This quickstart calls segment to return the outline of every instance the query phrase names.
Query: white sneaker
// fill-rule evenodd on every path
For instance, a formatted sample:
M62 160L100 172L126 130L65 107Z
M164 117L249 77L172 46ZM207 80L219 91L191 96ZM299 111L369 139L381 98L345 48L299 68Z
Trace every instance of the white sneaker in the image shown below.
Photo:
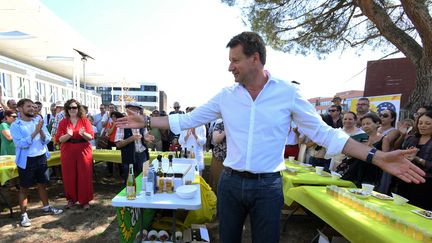
M28 217L27 213L23 213L25 214L21 214L21 218L20 225L23 227L27 227L31 226L31 223L29 218Z
M50 214L57 215L63 213L63 210L62 209L58 209L51 206L47 206L49 207L45 209L43 209L43 212L46 214Z

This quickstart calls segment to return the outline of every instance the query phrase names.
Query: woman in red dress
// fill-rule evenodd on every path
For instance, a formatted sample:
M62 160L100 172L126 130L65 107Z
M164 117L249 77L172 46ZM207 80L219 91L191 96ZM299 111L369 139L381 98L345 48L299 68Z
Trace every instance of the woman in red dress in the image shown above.
M66 208L71 208L77 201L81 204L85 210L89 209L89 203L93 198L93 176L92 148L89 141L93 139L94 133L92 126L88 119L86 117L85 112L81 104L74 99L70 99L64 105L66 117L59 123L58 130L55 139L61 143L61 157L63 182L66 198L68 201Z

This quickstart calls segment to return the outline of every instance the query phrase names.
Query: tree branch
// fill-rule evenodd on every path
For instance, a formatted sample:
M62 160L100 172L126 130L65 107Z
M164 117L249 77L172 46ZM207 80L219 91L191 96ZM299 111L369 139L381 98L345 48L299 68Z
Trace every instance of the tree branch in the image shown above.
M422 48L414 39L404 32L394 24L383 8L377 4L372 0L355 0L356 4L359 6L363 13L376 27L383 36L414 62L418 62L422 56Z

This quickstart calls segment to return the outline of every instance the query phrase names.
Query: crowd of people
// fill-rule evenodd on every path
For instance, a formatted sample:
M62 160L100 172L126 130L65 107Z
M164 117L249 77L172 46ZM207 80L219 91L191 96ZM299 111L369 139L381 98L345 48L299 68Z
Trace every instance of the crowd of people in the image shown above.
M342 175L342 179L350 180L360 188L362 183L374 184L376 191L386 194L397 193L409 199L412 204L428 210L432 210L432 195L428 192L432 190L431 168L432 164L432 151L430 147L432 131L432 106L422 106L410 117L397 122L397 112L391 109L387 109L377 112L370 110L370 100L365 97L360 98L356 105L356 112L342 110L340 97L334 97L333 103L321 117L326 124L334 128L340 129L353 139L381 151L392 151L400 149L416 148L417 154L406 157L425 171L426 175L426 182L419 185L405 183L399 179L392 176L373 164L364 163L364 159L359 159L340 154L332 156L327 156L325 148L315 143L310 139L297 132L296 146L303 144L307 147L306 154L308 155L304 162L317 166L323 166L326 171L335 171ZM284 156L298 156L298 152L287 152Z
M126 103L127 114L119 112L114 104L100 105L100 113L90 117L84 105L73 98L65 102L58 101L50 107L51 115L41 116L42 104L28 99L10 100L4 105L4 121L1 127L1 153L14 153L19 172L21 221L22 227L31 225L26 209L29 188L36 183L45 213L59 214L64 211L49 205L46 190L48 180L47 165L50 150L61 149L61 172L67 204L65 209L73 208L78 203L87 211L93 198L93 185L92 142L98 147L107 149L115 147L121 150L122 162L117 169L125 181L127 174L124 169L133 162L136 175L142 171L142 162L149 158L149 150L165 151L186 149L195 153L199 171L204 169L203 151L211 147L213 154L210 170L210 184L217 194L217 201L220 238L221 242L240 242L245 218L250 216L253 242L279 242L280 211L283 204L281 171L285 169L284 154L298 156L298 141L300 137L313 153L310 163L341 172L345 178L357 183L370 182L386 193L395 188L415 205L431 210L431 191L432 143L432 109L427 106L420 108L415 115L415 121L405 120L396 128L396 114L391 109L376 113L370 110L369 100L365 97L358 100L356 112L342 111L339 97L329 108L327 114L320 116L309 102L300 94L298 84L273 77L264 67L266 60L266 49L262 38L254 32L244 32L233 37L228 43L230 63L229 70L234 76L235 84L222 90L201 107L189 107L183 112L178 102L173 103L174 110L168 115L163 111L153 110L150 116L145 114L142 106L134 102ZM114 165L107 166L110 174L114 174ZM292 149L285 153L284 149Z

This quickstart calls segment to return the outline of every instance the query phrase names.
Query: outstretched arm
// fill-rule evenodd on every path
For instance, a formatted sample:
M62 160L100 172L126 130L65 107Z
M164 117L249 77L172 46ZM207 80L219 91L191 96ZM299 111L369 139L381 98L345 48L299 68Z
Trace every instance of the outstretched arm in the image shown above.
M383 170L401 179L406 182L422 183L425 182L424 175L425 177L425 172L404 157L413 153L415 154L418 151L415 149L409 149L407 150L398 150L387 152L377 151L373 157L372 163L379 167ZM344 154L366 161L367 160L367 156L371 148L363 144L359 143L352 139L349 139L346 144L343 150Z
M147 117L148 116L139 114L128 109L127 108L127 112L128 116L121 118L117 119L117 127L122 128L143 128L147 126ZM170 129L169 128L169 123L168 116L163 116L165 117L150 117L150 123L152 128Z

